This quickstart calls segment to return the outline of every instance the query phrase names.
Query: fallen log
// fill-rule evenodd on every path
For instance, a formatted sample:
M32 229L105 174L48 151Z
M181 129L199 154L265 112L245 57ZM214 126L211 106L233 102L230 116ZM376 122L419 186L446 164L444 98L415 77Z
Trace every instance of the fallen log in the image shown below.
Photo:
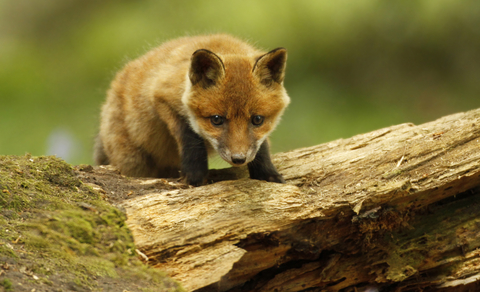
M480 286L480 193L477 188L480 184L480 109L448 116L422 125L402 124L312 147L299 149L274 155L274 163L288 184L269 183L245 178L246 170L230 169L213 172L212 179L218 182L191 189L162 179L131 179L129 184L142 186L142 195L125 200L122 205L128 215L127 223L133 234L137 248L149 264L165 271L190 291L378 291L459 291Z

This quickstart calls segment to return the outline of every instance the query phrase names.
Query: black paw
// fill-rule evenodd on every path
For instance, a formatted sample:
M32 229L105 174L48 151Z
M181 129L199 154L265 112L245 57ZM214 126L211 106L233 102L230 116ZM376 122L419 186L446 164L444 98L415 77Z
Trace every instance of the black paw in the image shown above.
M275 171L276 172L268 173L251 173L251 177L252 179L263 180L269 182L282 183L286 183L286 182L283 177L279 173Z
M248 165L249 172L252 179L263 180L270 182L285 183L284 178L280 175L275 167L272 163L269 152L268 145L268 141L265 141L261 146L259 150L256 155L255 159L251 162Z
M201 171L197 171L195 172L187 172L185 175L185 182L190 185L197 187L205 184L208 173L208 171L206 172Z
M286 183L285 179L281 175L277 173L277 174L272 175L268 177L267 181L270 182L282 183Z

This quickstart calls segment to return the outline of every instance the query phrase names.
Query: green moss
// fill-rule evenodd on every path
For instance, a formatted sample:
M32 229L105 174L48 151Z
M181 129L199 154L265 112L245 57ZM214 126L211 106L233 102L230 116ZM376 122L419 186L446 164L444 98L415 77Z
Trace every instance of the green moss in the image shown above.
M39 279L40 283L41 283L51 286L53 285L53 282L50 280L46 278L43 277Z
M46 237L39 235L34 234L24 233L26 238L23 240L25 244L25 247L30 250L42 250L46 249L50 247L50 241Z
M4 255L8 257L14 258L18 258L18 256L15 252L15 251L10 248L5 246L4 244L0 244L0 255Z
M93 273L97 276L108 276L113 278L117 278L119 276L118 275L115 269L115 264L112 262L106 259L104 259L100 257L82 257L80 261L79 260L79 264L87 268Z
M10 209L20 212L30 208L49 210L53 210L61 207L65 207L65 203L69 204L68 199L77 200L85 196L81 193L72 193L73 197L69 198L64 196L68 190L73 191L81 185L80 181L75 175L70 165L55 157L32 157L28 155L23 157L13 156L0 156L0 209Z
M0 229L0 235L5 244L0 244L0 255L18 259L40 276L49 274L53 271L61 275L69 282L88 290L95 290L98 277L118 278L121 271L122 279L132 279L136 283L138 278L148 279L144 286L151 287L152 283L169 283L170 291L181 289L157 271L142 264L137 258L132 236L125 224L126 217L121 211L102 200L101 196L91 188L84 185L76 176L71 166L56 157L35 157L27 156L0 156ZM18 258L15 250L22 250L22 258ZM6 243L14 245L14 249L7 247Z
M4 279L0 282L0 286L3 286L6 292L7 291L13 291L13 285L10 279L6 278Z

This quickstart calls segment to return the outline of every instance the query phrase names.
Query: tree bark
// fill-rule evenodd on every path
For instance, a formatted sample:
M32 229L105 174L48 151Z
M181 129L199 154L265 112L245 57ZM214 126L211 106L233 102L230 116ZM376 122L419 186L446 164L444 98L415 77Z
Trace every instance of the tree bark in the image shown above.
M402 124L312 147L299 149L274 155L274 163L288 184L269 183L246 178L245 169L212 170L212 184L194 188L151 189L143 195L126 200L123 204L138 250L148 258L148 263L163 270L182 283L188 291L339 291L443 291L460 291L478 286L480 278L480 192L476 189L480 184L480 109L452 115L422 125ZM133 182L145 186L158 184L161 179L137 179Z

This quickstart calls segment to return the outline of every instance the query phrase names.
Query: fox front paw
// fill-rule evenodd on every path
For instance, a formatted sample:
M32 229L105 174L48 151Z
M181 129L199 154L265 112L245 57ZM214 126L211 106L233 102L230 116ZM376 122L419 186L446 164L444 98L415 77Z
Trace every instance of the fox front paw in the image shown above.
M266 180L266 181L271 182L282 183L286 183L285 179L281 175L277 173L278 174L270 175Z
M252 179L263 180L269 182L282 183L286 183L285 179L282 176L282 175L277 172L268 173L264 172L266 173L251 173L251 177Z
M205 184L207 175L208 175L208 172L198 171L194 172L189 172L185 174L185 183L186 183L195 187L200 186Z

